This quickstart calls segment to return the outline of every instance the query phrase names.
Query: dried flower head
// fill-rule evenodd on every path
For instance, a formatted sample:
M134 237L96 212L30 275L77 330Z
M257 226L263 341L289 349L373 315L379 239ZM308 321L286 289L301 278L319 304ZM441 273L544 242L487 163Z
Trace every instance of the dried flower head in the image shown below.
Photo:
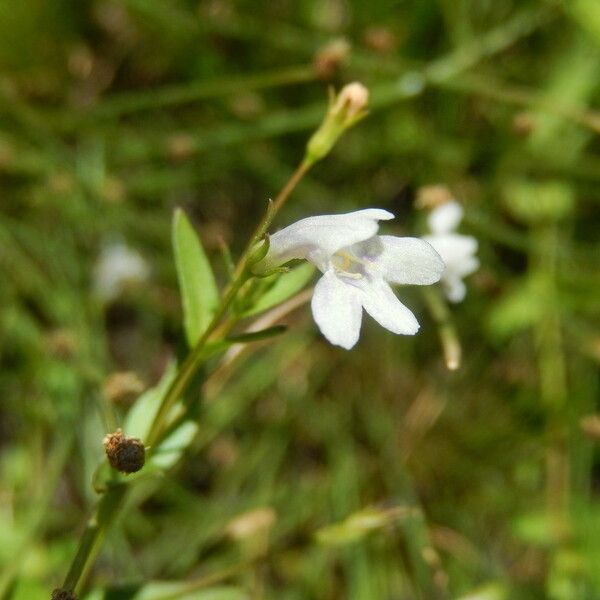
M141 440L137 438L126 437L120 428L114 433L105 435L103 442L108 460L112 467L119 471L127 474L137 472L144 466L145 460L145 447Z

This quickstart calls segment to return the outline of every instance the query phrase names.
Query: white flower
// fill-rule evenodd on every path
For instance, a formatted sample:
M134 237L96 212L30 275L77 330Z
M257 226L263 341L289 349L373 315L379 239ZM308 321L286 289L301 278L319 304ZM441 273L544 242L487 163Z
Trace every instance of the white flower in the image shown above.
M393 219L394 215L382 209L367 209L345 214L317 216L300 220L271 236L269 251L263 264L265 269L296 259L308 259L324 274L316 285L312 301L313 316L323 335L333 344L349 349L355 345L359 338L363 309L384 327L397 334L414 335L420 327L413 313L397 299L388 283L427 285L438 281L444 268L441 258L427 242L416 238L388 236L377 236L378 221Z
M463 211L461 205L455 201L450 201L434 209L429 215L428 222L432 234L423 238L435 248L445 262L446 266L441 279L445 294L450 301L456 303L462 301L466 294L466 287L462 279L477 270L479 266L479 261L475 255L478 247L477 241L473 236L462 235L454 232L463 218Z
M104 301L109 301L119 296L127 285L141 283L149 277L149 266L139 253L131 249L123 243L115 243L104 247L101 252L94 267L93 278L93 285L95 293Z

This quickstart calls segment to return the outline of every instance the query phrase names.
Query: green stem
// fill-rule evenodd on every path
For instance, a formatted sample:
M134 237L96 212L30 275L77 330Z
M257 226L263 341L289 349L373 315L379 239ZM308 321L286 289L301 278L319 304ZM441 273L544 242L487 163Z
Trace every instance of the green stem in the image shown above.
M127 490L127 485L119 485L109 489L102 497L93 516L89 520L80 542L78 550L64 581L63 588L77 592L79 591L93 562L99 551L108 527L117 513Z
M561 320L558 309L557 272L557 250L559 245L557 224L542 225L535 233L535 245L536 253L533 258L535 266L546 302L546 309L536 328L535 334L537 350L540 392L540 397L548 416L547 425L547 508L557 536L562 537L568 507L569 483L569 461L566 441L567 429L564 412L567 395L567 384L566 367L562 344Z
M462 354L460 342L455 328L451 318L451 314L445 301L440 292L439 288L433 286L423 287L422 292L427 305L432 316L438 326L438 333L442 347L446 366L450 370L456 370L460 367Z
M156 448L166 426L166 419L171 409L190 383L203 358L206 345L213 335L221 331L219 327L238 291L248 278L249 259L256 245L264 236L277 213L285 203L296 186L312 165L304 160L294 172L287 183L270 206L264 217L258 225L235 270L231 282L225 291L220 305L209 326L181 366L174 380L166 392L153 423L146 443ZM81 538L78 550L67 575L63 587L77 592L85 580L85 577L101 547L106 532L119 510L128 487L125 482L109 489L102 497ZM225 323L224 331L229 328Z
M135 112L160 108L188 103L229 94L237 94L241 91L247 91L308 82L314 80L317 76L315 69L310 65L300 65L284 69L261 73L247 74L209 81L200 81L177 85L168 86L145 92L142 96L139 92L116 94L106 99L88 115L94 118L115 118ZM69 125L80 125L77 121L70 121ZM68 115L63 115L65 119L73 117Z
M151 447L155 447L163 431L167 417L174 405L187 388L202 360L205 347L229 308L241 287L248 280L248 259L255 246L265 235L275 216L287 200L289 196L311 165L308 161L303 161L295 171L287 183L270 206L251 238L250 242L243 253L234 272L232 280L224 293L221 303L208 327L184 361L177 375L168 389L152 424L148 438L145 442Z

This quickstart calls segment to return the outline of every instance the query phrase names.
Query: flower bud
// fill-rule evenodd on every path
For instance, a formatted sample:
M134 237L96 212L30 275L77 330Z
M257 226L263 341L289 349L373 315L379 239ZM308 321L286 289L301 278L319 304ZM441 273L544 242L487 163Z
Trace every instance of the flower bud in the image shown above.
M534 115L530 112L523 111L525 112L520 112L515 115L512 122L512 128L514 133L522 137L528 137L536 130L536 120Z
M417 191L415 203L415 206L420 209L424 208L433 209L438 207L454 199L453 193L446 186L439 184L433 184L420 187Z
M117 429L114 433L105 435L103 442L108 460L110 464L114 469L127 474L137 472L144 466L145 460L145 449L144 445L140 439L125 437L121 429Z
M337 96L332 95L327 113L319 128L308 141L305 160L311 164L325 157L345 130L349 128L366 116L369 94L368 89L360 83L355 82L345 85Z
M350 52L350 44L344 39L336 39L331 42L318 51L314 58L313 63L314 68L318 76L323 79L329 79L334 76L340 67L348 57Z
M341 115L344 121L345 127L350 125L363 113L367 106L369 97L369 91L365 86L358 82L354 82L345 86L338 95L333 107L333 113Z
M600 415L596 414L592 414L584 417L580 421L580 427L584 434L590 439L597 442L600 442Z
M78 600L76 595L73 591L62 588L57 588L52 591L51 600Z
M270 239L267 233L263 239L256 243L250 252L248 259L248 265L252 266L258 263L264 259L267 254L269 250L270 244Z

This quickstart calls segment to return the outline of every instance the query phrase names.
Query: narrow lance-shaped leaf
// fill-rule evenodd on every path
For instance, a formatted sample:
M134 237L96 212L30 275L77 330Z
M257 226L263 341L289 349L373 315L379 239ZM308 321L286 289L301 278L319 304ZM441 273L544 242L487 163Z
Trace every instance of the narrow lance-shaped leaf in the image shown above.
M185 214L181 209L177 209L174 214L173 225L173 243L178 277L182 298L185 334L189 345L193 346L206 329L212 318L219 302L219 293L214 278L211 267L198 237Z

